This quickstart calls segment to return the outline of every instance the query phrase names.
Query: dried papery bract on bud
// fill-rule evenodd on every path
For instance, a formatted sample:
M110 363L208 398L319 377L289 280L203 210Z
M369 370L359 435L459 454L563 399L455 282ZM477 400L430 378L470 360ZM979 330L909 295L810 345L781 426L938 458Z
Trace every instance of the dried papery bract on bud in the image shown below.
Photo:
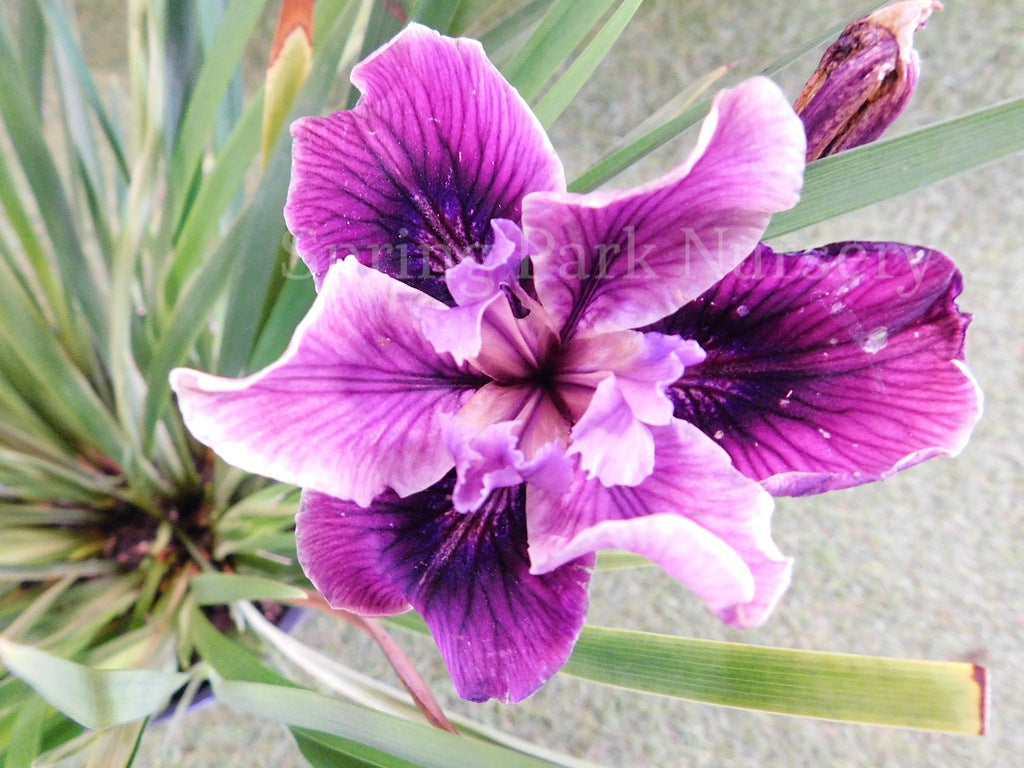
M941 3L931 0L906 0L885 7L850 24L825 53L794 105L804 124L807 135L807 160L810 161L870 142L878 138L900 114L910 100L916 86L920 67L919 58L913 47L914 33L924 25L933 12L942 8Z

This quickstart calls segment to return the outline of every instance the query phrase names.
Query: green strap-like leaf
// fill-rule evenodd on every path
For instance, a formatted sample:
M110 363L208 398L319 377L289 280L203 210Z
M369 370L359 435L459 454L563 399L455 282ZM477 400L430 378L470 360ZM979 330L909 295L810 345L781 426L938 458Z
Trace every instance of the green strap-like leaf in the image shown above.
M558 0L545 15L538 28L504 69L505 76L520 92L525 99L532 102L538 95L544 86L583 41L612 5L615 0L588 0L584 3L577 0Z
M43 730L46 723L47 705L42 699L33 696L22 706L12 733L9 746L3 764L3 768L31 768L32 762L42 750L42 740Z
M110 412L97 395L14 280L9 279L9 273L4 262L0 260L0 350L4 351L0 359L0 382L7 379L14 383L52 427L86 445L93 445L116 460L120 459L120 431Z
M41 112L42 106L46 53L46 28L36 0L20 0L19 11L18 38L23 69L28 81L33 103L37 112Z
M221 676L227 679L263 683L278 686L296 686L297 684L263 664L259 659L235 641L230 639L217 630L198 607L193 607L189 614L189 623L190 637L201 657Z
M283 280L280 270L284 236L286 232L282 213L287 193L291 167L290 136L281 136L278 141L262 182L257 204L262 209L260 215L249 222L243 246L247 267L237 272L228 297L218 368L218 372L225 375L237 375L245 368L262 326ZM359 22L362 10L360 3L352 2L337 19L333 37L328 37L316 54L311 71L291 113L291 118L319 113L335 80L339 66L345 54L355 55L355 48L349 46L350 36L361 27ZM266 311L254 311L255 306Z
M443 33L448 33L458 11L461 0L417 0L410 16L410 20L429 26Z
M713 704L815 718L973 734L983 732L986 718L987 686L985 670L972 664L907 660L776 648L702 640L590 626L585 626L563 673L599 683ZM411 612L388 618L389 622L418 633L430 633L421 616Z
M218 699L238 710L293 726L322 732L355 742L424 768L474 768L550 768L555 764L474 739L341 702L311 691L265 684L214 679L213 686Z
M260 334L249 362L249 370L259 370L274 361L283 353L299 322L307 313L316 296L312 278L307 268L301 264L297 269L289 272L288 277Z
M7 132L34 196L53 247L66 296L77 298L81 305L96 345L104 350L107 338L107 321L105 305L90 269L90 262L81 246L81 241L63 182L46 139L40 116L33 108L30 86L24 78L6 28L0 22L0 112L7 127Z
M644 0L624 0L594 37L563 75L555 82L536 107L535 112L542 125L549 127L556 121L603 60L635 14Z
M795 208L775 215L764 239L778 236L916 189L1024 149L1024 97L917 130L904 136L863 146L822 159L808 166L801 201Z
M351 740L306 729L293 727L291 731L304 758L315 768L417 768L417 764L401 759Z
M984 731L986 687L984 670L972 664L905 660L724 643L589 626L585 628L564 671L575 676L610 685L709 703L815 718L973 734Z
M589 192L616 176L696 123L707 114L711 103L710 98L698 103L684 112L674 116L660 125L653 128L626 146L615 150L600 160L579 177L570 183L569 190L575 192ZM849 19L811 37L801 44L761 67L750 70L770 77L783 70L813 48L832 39L851 21L866 14L872 8L866 5L864 10L853 15Z
M195 196L174 246L174 256L167 282L168 302L173 305L181 286L201 261L211 243L215 242L220 232L221 218L226 214L242 185L260 146L263 105L262 91L248 106L233 130Z
M127 180L130 175L120 134L110 117L100 97L91 73L80 47L75 41L73 29L60 0L34 0L40 8L49 31L54 40L54 48L59 49L67 64L73 71L84 96L97 120L115 160L118 173L123 180Z
M13 643L0 637L0 662L18 677L30 685L40 696L69 717L89 728L103 729L144 718L160 710L172 694L188 681L187 675L161 672L153 670L111 670L90 668L53 655L32 647Z
M302 600L305 596L305 592L299 588L263 577L217 573L203 573L193 579L190 586L193 597L199 605L210 605L230 603L236 600Z
M629 145L613 152L598 162L568 185L569 191L583 193L591 191L619 174L699 121L708 113L711 105L711 99L704 99L675 117L647 133Z
M504 19L479 36L479 40L484 47L490 60L501 69L505 69L507 65L520 49L528 36L537 26L553 4L554 0L531 0L514 14Z
M267 0L233 0L223 17L190 96L181 124L181 128L168 170L169 180L172 196L171 203L172 219L176 222L183 212L189 183L205 149L216 122L221 103L242 57L247 43L261 16Z
M455 36L465 36L477 39L486 31L492 29L497 23L523 13L524 7L523 0L460 0L458 7L448 29L448 34Z

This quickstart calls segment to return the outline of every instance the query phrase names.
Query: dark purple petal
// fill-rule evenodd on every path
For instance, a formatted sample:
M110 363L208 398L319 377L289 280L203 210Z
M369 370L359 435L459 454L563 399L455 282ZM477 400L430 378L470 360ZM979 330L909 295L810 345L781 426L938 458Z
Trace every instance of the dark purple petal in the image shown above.
M458 411L484 379L466 374L447 356L439 355L421 333L418 318L424 312L445 307L427 296L350 258L333 266L312 309L298 328L286 353L273 365L245 379L226 379L186 369L175 369L170 380L189 431L227 461L248 471L366 504L387 487L406 495L435 483L454 465L443 443L444 418Z
M534 192L523 203L523 229L536 252L534 282L541 302L562 328L562 337L632 329L658 320L695 298L740 262L754 248L772 214L795 205L802 182L805 146L804 129L778 87L765 78L755 78L717 95L692 153L685 162L662 177L635 189L576 195Z
M465 514L453 510L451 495L455 480L453 472L440 484L404 500L390 493L380 496L369 510L316 493L306 493L297 523L300 557L308 575L334 607L358 610L364 595L378 585L374 594L403 595L424 617L446 661L459 695L473 701L518 701L530 695L565 663L585 620L592 556L581 557L541 576L529 573L523 486L514 486L494 492L476 512ZM313 547L311 543L347 540L335 558L327 546ZM378 565L354 572L350 564L371 563L375 557ZM340 589L332 587L352 577L356 586ZM357 601L346 602L354 592Z
M377 517L377 504L367 508L313 491L303 491L300 510L296 519L296 541L299 562L310 581L332 607L351 611L366 616L386 616L401 613L411 608L404 592L395 582L381 558L381 552L393 539L385 524L387 517Z
M738 468L777 495L800 495L847 487L882 478L933 456L960 452L981 412L980 392L963 364L964 337L969 318L959 311L954 301L961 291L961 276L950 259L936 251L908 244L851 242L833 244L804 253L777 254L762 246L721 283L653 329L696 340L708 354L705 362L691 367L669 392L676 402L675 415L697 425L727 450Z
M503 79L474 40L445 38L424 26L412 25L352 71L352 81L364 94L354 110L296 121L292 128L294 139L292 180L285 215L300 254L320 284L331 262L350 254L447 301L443 269L469 255L479 255L491 235L491 220L499 218L520 222L522 199L528 192L565 190L563 168L542 128L518 93Z
M532 486L528 492L528 521L533 572L545 572L582 555L604 548L623 548L651 559L698 594L724 621L743 627L762 622L790 581L791 561L780 554L770 538L771 497L757 484L732 467L728 455L692 425L676 420L668 426L650 428L656 446L653 472L635 487L607 486L580 473L568 493L554 493Z

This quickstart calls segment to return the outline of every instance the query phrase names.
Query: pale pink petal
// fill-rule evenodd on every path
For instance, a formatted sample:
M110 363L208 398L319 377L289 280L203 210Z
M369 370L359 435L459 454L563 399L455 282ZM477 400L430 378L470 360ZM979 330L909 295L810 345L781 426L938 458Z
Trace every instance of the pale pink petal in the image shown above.
M194 435L228 462L246 470L366 505L387 487L405 496L438 481L452 466L452 458L443 445L443 418L458 411L484 379L461 370L448 356L438 355L414 322L419 313L439 306L435 300L350 258L333 266L317 300L280 360L249 378L233 380L186 369L172 371L171 381L187 426Z
M581 473L568 493L561 494L530 487L527 508L532 570L540 574L582 555L603 548L626 549L653 560L699 595L722 620L744 627L762 622L790 581L791 561L780 554L770 537L771 498L763 489L731 467L727 454L693 426L677 420L668 426L651 428L656 445L655 470L636 487L608 486Z

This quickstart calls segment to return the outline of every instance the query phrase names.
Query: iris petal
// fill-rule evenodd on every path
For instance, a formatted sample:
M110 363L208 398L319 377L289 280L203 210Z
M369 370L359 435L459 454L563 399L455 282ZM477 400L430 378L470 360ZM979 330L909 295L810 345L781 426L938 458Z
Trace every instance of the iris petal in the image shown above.
M523 225L528 239L541 253L534 259L536 289L543 305L559 322L563 338L636 328L668 315L703 292L733 268L754 248L772 214L795 205L802 182L805 146L803 127L777 86L763 78L755 78L717 95L693 152L684 163L661 178L635 189L575 195L534 192L523 202Z
M503 79L475 40L446 38L415 23L353 70L352 81L364 94L354 110L299 120L291 127L294 139L292 180L285 215L298 250L320 284L332 262L349 254L450 303L443 276L444 269L471 255L479 255L490 236L493 218L520 222L522 198L531 191L565 189L563 168L545 133L518 93Z
M777 254L762 246L745 263L699 299L653 328L697 340L707 353L706 361L691 368L669 392L675 401L675 415L696 424L729 452L736 467L778 495L800 495L847 487L880 479L932 456L961 451L981 410L981 395L963 363L964 334L969 320L954 303L961 290L961 276L952 261L938 251L903 244L850 242L793 254Z
M320 494L306 492L298 522L300 557L308 575L336 608L351 608L365 601L359 594L354 604L348 602L354 589L326 591L350 577L367 593L403 596L423 615L444 657L459 695L473 701L518 701L531 694L564 664L584 623L592 556L578 557L542 576L529 573L523 486L508 487L491 494L477 512L465 514L453 510L451 496L455 480L453 473L437 486L405 499L386 493L369 510ZM311 544L330 538L345 542L339 552L356 554L354 558L332 556L325 547L315 548ZM377 571L352 569L377 557Z
M227 461L248 471L366 504L387 487L406 495L436 483L452 466L451 456L442 448L444 416L457 412L484 380L461 370L449 356L438 355L410 317L442 305L425 295L350 258L333 266L311 311L301 323L287 351L275 364L245 379L233 380L181 368L172 373L172 384L189 431Z
M651 559L696 592L723 620L742 627L761 623L789 583L791 564L772 543L769 528L772 500L763 489L731 467L728 455L692 425L677 420L667 426L650 428L656 448L653 472L635 487L608 486L579 474L569 493L559 494L531 487L527 503L531 560L534 572L543 573L583 554L603 548L623 548Z

